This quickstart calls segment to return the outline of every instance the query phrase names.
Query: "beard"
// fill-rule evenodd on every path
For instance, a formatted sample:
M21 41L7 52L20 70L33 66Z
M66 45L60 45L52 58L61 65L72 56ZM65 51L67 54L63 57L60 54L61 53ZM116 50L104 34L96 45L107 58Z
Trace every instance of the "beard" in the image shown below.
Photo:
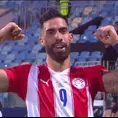
M70 54L71 44L67 46L64 42L62 45L64 46L63 49L58 49L56 48L56 44L53 44L49 46L50 45L46 45L45 48L45 49L47 53L51 58L57 62L62 63L67 59Z

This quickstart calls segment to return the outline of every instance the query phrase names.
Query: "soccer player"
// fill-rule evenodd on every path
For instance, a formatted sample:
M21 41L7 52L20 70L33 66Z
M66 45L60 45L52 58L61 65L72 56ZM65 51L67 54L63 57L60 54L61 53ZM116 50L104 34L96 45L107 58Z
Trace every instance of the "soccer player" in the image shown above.
M70 55L71 43L73 40L73 34L69 33L68 24L66 18L62 16L59 12L53 9L54 10L50 10L43 14L40 20L42 30L40 40L41 43L45 48L47 55L46 60L46 64L40 65L33 65L29 64L17 66L12 68L2 69L0 71L0 92L14 92L18 94L22 98L26 104L27 108L28 116L32 117L38 116L49 117L60 116L71 117L71 116L86 117L93 116L93 111L92 104L93 106L93 101L98 91L103 92L118 93L118 71L107 71L100 65L88 67L83 67L85 68L79 67L75 68L71 66ZM95 36L100 39L103 43L111 45L116 45L118 42L118 37L115 30L112 26L106 26L101 28L96 31ZM16 24L9 24L2 30L1 35L6 34L12 34L7 37L2 39L7 40L12 35L14 30L17 29L18 34L12 37L15 40L23 38L24 36L21 31ZM15 27L11 29L10 27ZM7 32L9 28L9 32Z

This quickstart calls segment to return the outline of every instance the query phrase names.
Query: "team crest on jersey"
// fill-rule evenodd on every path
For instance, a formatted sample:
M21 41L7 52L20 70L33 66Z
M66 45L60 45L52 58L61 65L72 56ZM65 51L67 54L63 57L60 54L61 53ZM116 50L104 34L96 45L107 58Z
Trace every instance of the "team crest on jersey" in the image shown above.
M81 78L74 78L72 81L73 86L77 88L78 89L83 89L85 86L85 81Z

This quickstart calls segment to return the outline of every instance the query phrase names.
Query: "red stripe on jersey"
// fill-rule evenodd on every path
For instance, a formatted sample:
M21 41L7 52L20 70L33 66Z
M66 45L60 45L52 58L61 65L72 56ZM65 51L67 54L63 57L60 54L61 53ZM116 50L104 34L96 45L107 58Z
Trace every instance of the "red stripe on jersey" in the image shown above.
M40 78L39 81L39 92L38 90L39 95L40 107L39 105L40 109L40 116L43 117L53 117L55 116L54 103L53 87L52 82L50 78L50 74L46 65L43 65L39 67L40 72L38 73L40 73L38 78ZM47 83L47 84L45 83L46 81Z
M7 74L8 78L9 84L8 92L13 92L18 94L24 101L25 103L26 100L27 86L28 77L31 66L31 64L25 64L27 65L22 65L11 68L4 69Z
M76 89L78 88L74 87L73 82L72 84L73 79L77 78L81 78L86 81L85 78L85 72L84 74L83 69L79 68L78 69L76 68L71 68L70 71L70 80L73 94L73 98L74 108L74 116L77 117L85 117L86 116L87 118L88 114L88 100L87 97L88 99L87 95L86 88L85 86L83 89Z

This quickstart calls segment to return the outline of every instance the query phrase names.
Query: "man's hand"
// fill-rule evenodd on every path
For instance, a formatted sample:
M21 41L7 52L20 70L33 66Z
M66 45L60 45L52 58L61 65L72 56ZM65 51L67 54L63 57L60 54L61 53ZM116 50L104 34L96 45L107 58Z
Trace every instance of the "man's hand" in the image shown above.
M110 26L105 26L98 29L94 34L96 37L97 38L106 45L110 45L113 46L117 44L118 42L118 36L116 32L114 27L109 25Z
M9 23L4 27L0 30L0 35L2 38L1 37L0 42L2 42L6 40L19 40L23 38L24 38L25 35L23 33L22 35L22 31L20 27L16 24L12 22Z

